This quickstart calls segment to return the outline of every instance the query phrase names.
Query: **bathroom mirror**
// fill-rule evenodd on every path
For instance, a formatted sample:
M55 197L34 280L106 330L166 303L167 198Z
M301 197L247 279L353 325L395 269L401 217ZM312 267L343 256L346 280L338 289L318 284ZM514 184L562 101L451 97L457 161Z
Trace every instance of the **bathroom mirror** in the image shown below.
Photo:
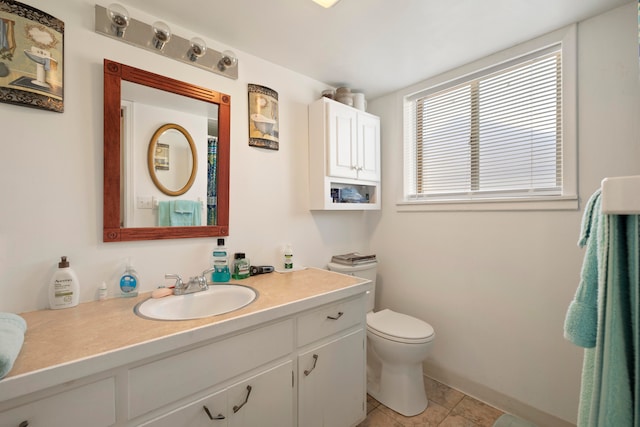
M104 180L103 241L107 242L204 237L227 236L229 221L229 164L230 142L230 96L225 94L105 59L104 64ZM202 203L205 210L203 225L175 226L134 225L127 217L128 207L144 208L148 214L154 213L158 200L173 200L176 196L161 191L154 187L155 195L148 190L125 197L131 186L131 175L141 176L142 171L150 183L149 155L131 156L132 150L123 144L129 134L135 136L128 138L136 144L142 144L146 153L153 138L147 135L142 142L127 127L138 129L150 126L156 133L162 126L135 114L129 126L127 120L131 108L126 108L126 102L137 102L134 95L130 95L129 86L172 97L171 105L175 116L187 111L191 115L203 105L210 111L214 111L215 117L203 117L204 122L215 122L216 137L207 137L207 129L203 129L204 137L191 131L179 132L191 149L193 165L186 184L178 188L172 188L160 179L158 184L170 191L180 191L189 185L192 175L195 182L204 182L205 187L213 188L213 198L210 193L204 193ZM211 141L215 141L215 165L213 176L209 167L197 167L197 164L211 159ZM171 169L174 160L170 150L165 157ZM213 216L209 215L211 205L215 208ZM185 101L197 103L198 107L193 107ZM189 144L189 138L189 134L194 145ZM174 133L177 128L167 129ZM160 136L160 144L165 144ZM184 191L194 192L193 188ZM161 149L159 161L163 154Z
M149 142L147 159L149 174L156 187L163 193L170 196L179 196L185 194L193 185L198 169L198 150L189 132L183 127L177 124L169 123L158 128Z

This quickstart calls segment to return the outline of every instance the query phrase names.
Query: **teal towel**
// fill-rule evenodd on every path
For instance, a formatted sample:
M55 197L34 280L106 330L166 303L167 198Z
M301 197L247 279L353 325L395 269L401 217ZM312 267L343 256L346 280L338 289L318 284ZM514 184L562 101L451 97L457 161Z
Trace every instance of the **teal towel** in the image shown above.
M24 341L24 337L27 327L26 321L21 317L15 314L9 313L0 313L0 379L4 378L12 368L15 361L22 347Z
M584 326L580 321L592 322L592 306L594 298L596 302L596 333L594 345L585 350L578 418L578 427L640 427L640 347L640 295L639 236L638 215L603 215L599 203L599 192L596 191L594 203L589 212L585 212L584 221L588 222L586 236L587 251L585 255L580 286L574 302L588 302L590 314L580 316L581 306L571 304L565 325L565 336L578 344L586 335L591 341L590 332L579 330ZM595 241L596 251L589 251L589 247ZM585 277L589 278L583 283Z
M170 209L170 201L159 201L158 204L158 226L166 227L171 225L170 214L169 215Z
M201 211L202 207L201 203L197 201L181 200L177 200L173 201L162 201L158 203L158 226L195 226L202 225L201 220Z
M582 247L586 246L586 251L580 277L580 282L574 298L570 304L566 315L564 327L564 335L566 339L579 346L587 348L594 347L596 343L597 321L598 268L599 249L602 244L597 238L597 232L599 228L601 206L600 189L591 196L587 203L583 217L578 245Z
M170 201L171 206L169 211L171 226L190 226L201 225L201 202L185 200L176 200L171 202Z

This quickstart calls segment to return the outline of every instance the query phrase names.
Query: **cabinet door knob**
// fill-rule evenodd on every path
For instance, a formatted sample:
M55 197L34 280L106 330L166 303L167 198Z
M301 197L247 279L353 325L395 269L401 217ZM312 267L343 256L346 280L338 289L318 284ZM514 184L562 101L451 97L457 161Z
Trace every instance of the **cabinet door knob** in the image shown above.
M312 368L309 370L305 370L304 372L305 376L308 376L315 368L317 363L318 357L318 355L317 354L313 354L313 358L314 360Z
M247 389L247 394L243 403L242 403L238 406L239 405L234 405L233 410L234 413L237 413L248 401L250 393L251 395L252 388L249 384L246 389Z
M214 417L209 410L206 405L202 407L211 421L212 420L220 420L225 419L225 416L221 414L218 414L218 415Z
M334 320L336 320L340 318L344 313L342 312L338 312L337 316L327 316L327 319Z
M17 426L20 427L28 427L29 425L29 421L27 420L23 421Z

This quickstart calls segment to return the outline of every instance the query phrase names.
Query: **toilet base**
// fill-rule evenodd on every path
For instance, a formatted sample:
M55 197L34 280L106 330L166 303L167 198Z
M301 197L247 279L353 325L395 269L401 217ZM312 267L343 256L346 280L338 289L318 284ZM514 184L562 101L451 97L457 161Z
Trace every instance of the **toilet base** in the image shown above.
M421 413L429 406L424 386L422 363L407 365L399 365L383 364L375 355L374 351L368 351L367 374L367 393L389 408L405 416L413 416Z

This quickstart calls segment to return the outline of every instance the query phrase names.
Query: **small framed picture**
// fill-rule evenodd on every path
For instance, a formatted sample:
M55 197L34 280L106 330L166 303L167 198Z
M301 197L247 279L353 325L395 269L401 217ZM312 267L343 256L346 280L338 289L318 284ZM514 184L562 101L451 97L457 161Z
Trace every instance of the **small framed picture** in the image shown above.
M59 112L63 112L63 65L64 22L44 12L13 0L0 0L0 101L29 107L38 108Z
M264 148L275 150L279 150L279 128L278 105L278 93L271 89L263 86L252 84L248 84L248 97L249 105L248 109L249 119L249 145Z
M156 170L163 170L168 171L170 168L170 145L158 142L156 145L154 157L154 165Z

